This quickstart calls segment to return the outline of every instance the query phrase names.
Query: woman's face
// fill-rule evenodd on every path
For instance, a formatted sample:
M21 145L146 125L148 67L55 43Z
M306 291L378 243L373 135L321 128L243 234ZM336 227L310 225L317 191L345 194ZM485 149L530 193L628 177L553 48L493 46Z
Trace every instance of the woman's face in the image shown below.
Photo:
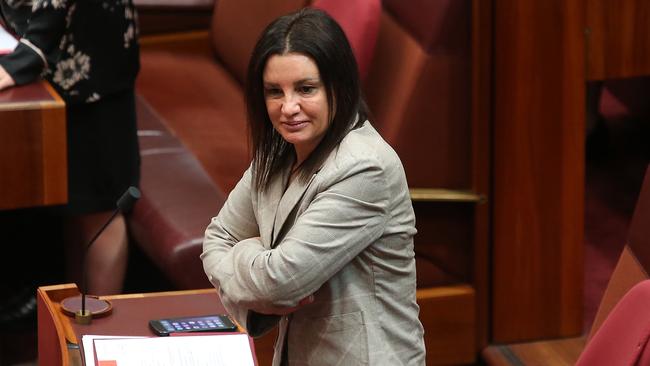
M297 53L288 53L281 55L274 55L269 58L264 69L263 80L266 105L268 114L274 127L286 141L294 145L299 163L305 160L321 141L329 125L329 110L326 92L317 66L310 57Z

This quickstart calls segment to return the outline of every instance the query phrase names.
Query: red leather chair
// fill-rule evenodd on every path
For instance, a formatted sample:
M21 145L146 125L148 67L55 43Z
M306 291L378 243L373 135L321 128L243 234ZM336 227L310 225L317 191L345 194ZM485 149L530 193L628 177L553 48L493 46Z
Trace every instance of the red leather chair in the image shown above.
M593 337L589 341L575 366L598 366L635 365L650 365L650 351L648 344L650 337L650 280L644 280L636 285L624 296L607 317Z
M650 365L650 350L645 349L650 336L650 228L647 223L650 216L650 165L648 167L630 226L628 242L625 246L608 284L600 304L585 347L576 365Z

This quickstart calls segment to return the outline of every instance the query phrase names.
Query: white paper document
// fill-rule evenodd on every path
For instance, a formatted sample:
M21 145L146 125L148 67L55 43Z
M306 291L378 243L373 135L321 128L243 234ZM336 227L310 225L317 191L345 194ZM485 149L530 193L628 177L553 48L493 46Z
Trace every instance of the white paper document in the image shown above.
M85 366L96 366L94 361L94 345L93 343L95 339L110 339L119 338L123 339L136 338L145 338L143 337L120 336L98 335L83 335L82 339L84 363Z
M209 366L255 366L250 342L247 334L224 334L222 335L208 335L136 338L117 338L107 339L98 337L93 340L95 354L97 358L98 366L106 365L121 366Z
M14 50L17 45L18 41L0 25L0 55L10 53Z

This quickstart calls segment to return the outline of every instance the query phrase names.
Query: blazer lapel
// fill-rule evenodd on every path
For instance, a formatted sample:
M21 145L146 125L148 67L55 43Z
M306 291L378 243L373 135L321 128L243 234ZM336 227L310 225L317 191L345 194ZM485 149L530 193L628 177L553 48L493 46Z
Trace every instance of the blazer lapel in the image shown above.
M311 183L316 175L314 173L308 181L304 182L297 178L293 180L280 200L278 206L273 229L273 235L271 245L271 247L276 247L278 236L288 217L291 213L298 202L299 202L307 188Z
M270 249L272 246L274 226L280 201L283 197L284 191L288 177L287 170L274 178L266 191L261 194L259 200L259 208L261 212L258 217L259 222L260 236L264 244Z

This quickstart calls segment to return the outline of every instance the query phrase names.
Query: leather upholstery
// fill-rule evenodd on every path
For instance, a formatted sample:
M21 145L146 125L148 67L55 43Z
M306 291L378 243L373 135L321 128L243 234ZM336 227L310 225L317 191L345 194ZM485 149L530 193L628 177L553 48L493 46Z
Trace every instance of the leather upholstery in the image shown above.
M600 327L619 300L635 285L640 282L649 278L648 274L644 268L640 264L634 252L626 245L611 276L595 317L590 330L589 338L591 338Z
M623 365L647 365L650 353L648 345L650 338L650 290L650 280L645 280L635 285L618 303L593 337L589 340L578 361L576 366ZM642 358L645 363L639 362Z
M336 19L343 29L354 52L362 80L366 78L371 61L372 61L378 33L382 9L380 0L351 1L345 0L317 0L312 3L313 7L321 9L325 11L331 16Z
M630 247L634 252L640 263L646 272L650 272L650 188L650 164L645 175L644 180L630 225L628 241Z
M195 158L160 122L159 118L142 98L137 99L138 124L142 163L141 189L142 195L129 218L129 225L131 234L140 246L178 288L201 288L210 286L203 272L201 262L199 258L204 230L211 216L216 214L225 200L225 195L216 187Z
M630 226L628 243L625 247L612 274L600 304L589 335L590 339L594 335L619 300L636 284L650 278L650 227L647 222L650 217L650 166L649 164L640 192Z
M155 110L164 125L185 144L201 163L221 191L228 192L232 189L250 162L248 150L245 108L241 85L223 68L207 55L198 55L155 50L141 53L142 68L137 83L137 90Z
M471 80L469 28L463 29L463 41L453 47L430 52L407 29L408 19L401 19L384 10L375 52L365 87L367 99L375 124L380 132L395 149L402 159L411 187L465 189L471 189L470 158L470 86ZM410 2L399 2L404 7L411 7ZM463 0L458 3L469 4Z
M408 1L398 0L383 0L383 5L408 31L424 50L430 53L439 52L445 49L460 49L468 42L467 33L470 26L469 22L471 18L467 16L471 2L467 0L412 0Z
M310 4L307 0L260 1L256 0L219 0L215 7L212 21L211 34L214 49L220 64L224 67L236 78L239 83L243 84L250 55L260 33L272 20L279 16L301 8Z
M598 111L601 116L607 120L613 120L643 118L648 118L650 115L650 106L647 101L647 96L650 91L650 77L645 76L633 78L605 80L602 84L600 100L598 106Z

